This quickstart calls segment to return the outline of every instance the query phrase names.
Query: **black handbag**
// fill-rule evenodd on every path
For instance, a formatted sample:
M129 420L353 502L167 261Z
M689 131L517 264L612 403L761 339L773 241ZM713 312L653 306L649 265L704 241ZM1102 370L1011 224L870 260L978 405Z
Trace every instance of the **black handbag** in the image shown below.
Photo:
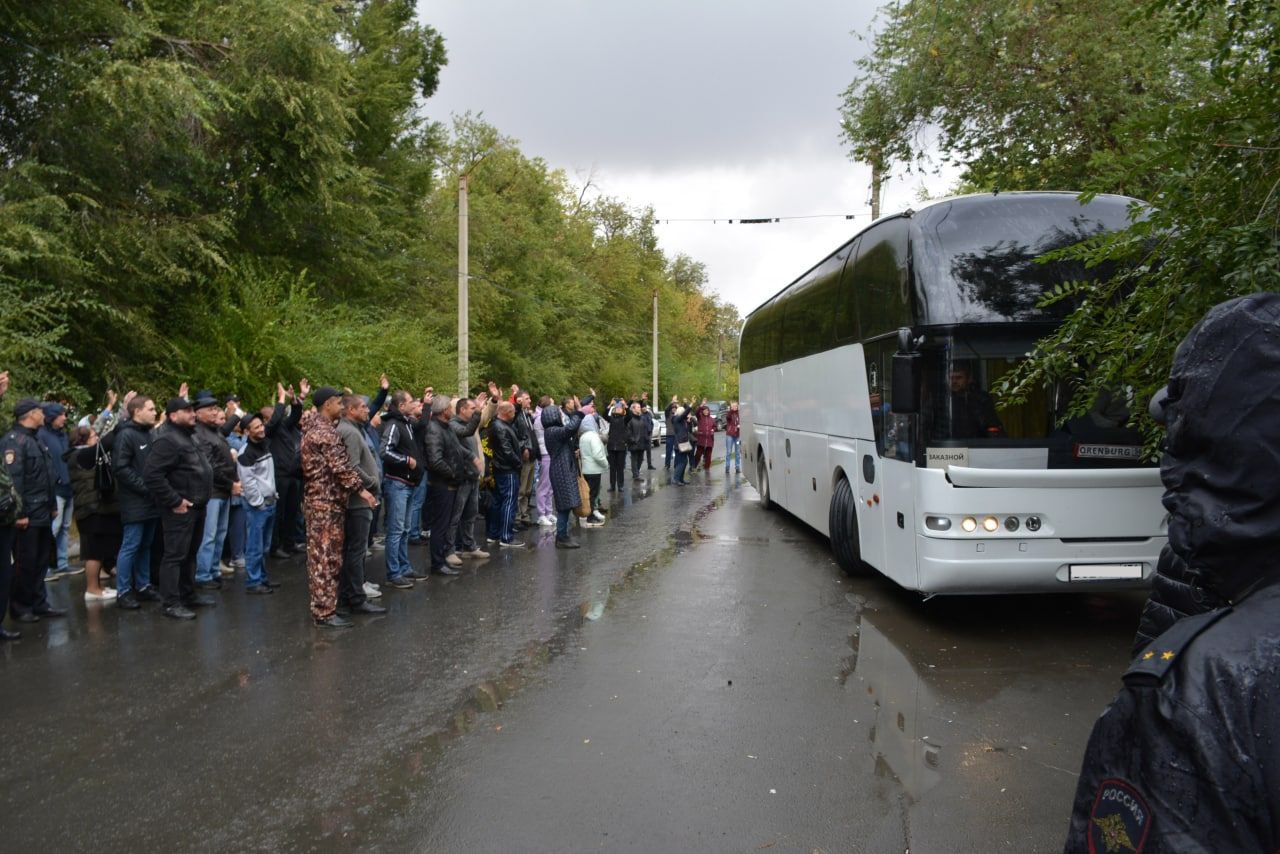
M116 479L112 468L110 454L99 441L95 448L94 485L101 499L111 499L114 495L116 488Z

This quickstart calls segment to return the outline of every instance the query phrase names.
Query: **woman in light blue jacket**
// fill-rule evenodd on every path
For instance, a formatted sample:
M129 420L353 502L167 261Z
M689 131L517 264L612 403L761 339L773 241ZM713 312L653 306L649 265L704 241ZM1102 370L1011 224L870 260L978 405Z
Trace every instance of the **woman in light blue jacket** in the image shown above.
M608 454L599 434L599 424L595 415L585 416L579 429L579 446L583 476L589 486L592 514L581 522L584 527L598 527L604 524L604 517L598 508L601 475L609 468Z

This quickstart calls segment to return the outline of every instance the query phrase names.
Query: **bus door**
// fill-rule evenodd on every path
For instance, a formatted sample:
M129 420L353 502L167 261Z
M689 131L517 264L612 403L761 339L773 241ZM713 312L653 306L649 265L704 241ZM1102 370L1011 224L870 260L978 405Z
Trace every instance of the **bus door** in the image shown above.
M884 547L885 557L881 572L903 586L913 589L917 581L915 487L917 469L913 459L904 460L882 457L880 462L883 482L881 496Z
M781 393L785 385L783 381L783 368L780 366L769 369L768 389L773 417L770 421L769 442L766 448L767 473L772 500L781 506L789 509L786 486L789 447L786 438L781 409Z
M859 551L862 560L879 570L885 572L884 524L883 467L874 441L859 439L855 441L857 455L857 508Z
M919 416L894 413L892 405L892 386L890 374L895 343L884 340L865 346L869 400L875 441L859 443L864 494L862 503L869 523L859 528L860 539L867 544L863 549L863 558L896 582L911 587L916 581L914 492L915 488L915 463ZM875 558L868 557L869 549L874 549Z

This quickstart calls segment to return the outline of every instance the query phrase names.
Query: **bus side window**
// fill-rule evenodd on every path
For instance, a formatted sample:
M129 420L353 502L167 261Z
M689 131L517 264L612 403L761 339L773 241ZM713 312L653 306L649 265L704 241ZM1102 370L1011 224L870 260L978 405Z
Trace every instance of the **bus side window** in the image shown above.
M893 332L902 327L912 325L907 289L908 269L908 220L901 217L880 223L862 234L853 268L853 279L861 332L864 339Z
M860 340L857 311L856 286L854 278L854 269L857 252L857 241L851 244L839 279L838 294L836 304L836 319L835 338L838 344Z

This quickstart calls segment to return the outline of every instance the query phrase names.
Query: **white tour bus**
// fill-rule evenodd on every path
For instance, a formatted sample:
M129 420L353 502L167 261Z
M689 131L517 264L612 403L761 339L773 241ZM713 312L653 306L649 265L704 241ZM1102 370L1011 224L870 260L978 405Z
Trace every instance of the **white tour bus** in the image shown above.
M1073 262L1035 263L1036 257L1099 232L1125 227L1131 199L1102 195L1083 205L1073 193L1036 192L973 196L944 200L874 222L747 317L740 338L741 434L745 468L765 507L777 504L830 538L837 561L849 572L876 569L903 587L931 594L1114 589L1146 584L1167 536L1158 469L1141 461L1141 437L1127 426L1128 406L1120 394L1095 400L1088 415L1062 422L1073 388L1069 382L1041 389L1020 406L998 407L988 391L1069 309L1039 309L1039 298L1056 284L1101 274Z

